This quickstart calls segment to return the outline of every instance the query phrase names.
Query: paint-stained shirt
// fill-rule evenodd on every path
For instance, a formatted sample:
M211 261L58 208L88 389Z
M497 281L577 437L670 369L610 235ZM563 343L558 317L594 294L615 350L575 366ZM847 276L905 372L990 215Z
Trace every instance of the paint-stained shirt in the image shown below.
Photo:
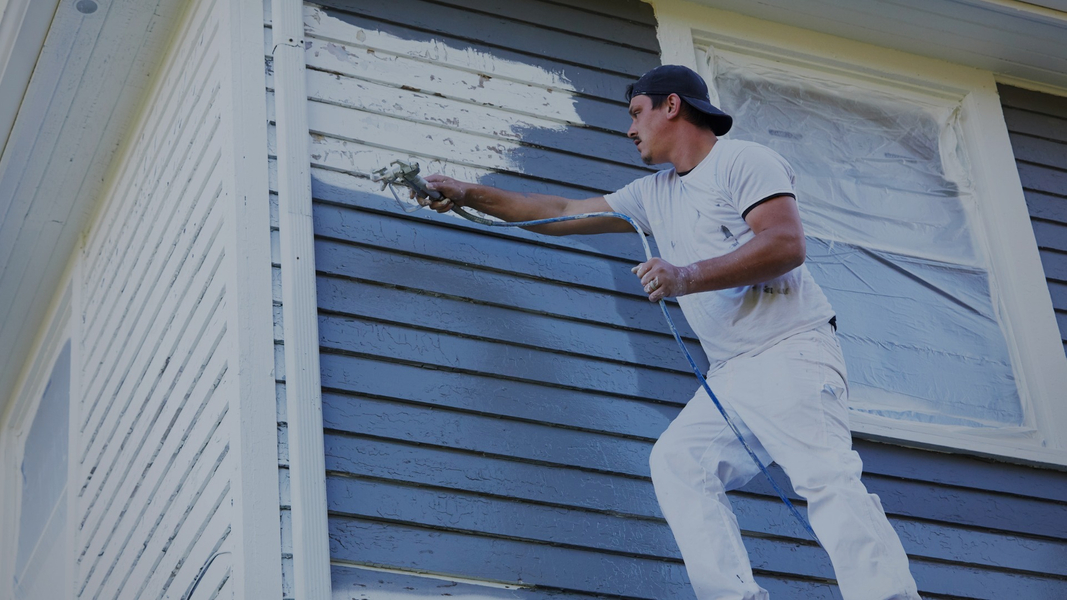
M771 149L753 142L720 139L700 164L683 176L670 168L635 181L605 198L613 210L630 216L648 233L655 237L663 258L672 264L682 266L729 253L755 237L744 218L750 210L764 201L782 195L795 197L795 173L786 160ZM779 277L756 285L691 294L677 298L680 306L713 365L742 354L756 353L791 335L812 329L826 323L835 313L804 264Z

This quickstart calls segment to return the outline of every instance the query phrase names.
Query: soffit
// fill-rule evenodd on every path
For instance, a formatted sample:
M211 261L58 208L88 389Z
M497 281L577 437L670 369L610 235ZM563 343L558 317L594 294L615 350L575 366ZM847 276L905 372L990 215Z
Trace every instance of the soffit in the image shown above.
M21 99L0 160L0 413L9 400L74 251L76 244L92 213L110 165L152 79L183 4L180 0L96 0L96 9L87 14L77 10L77 0L59 0L45 37L31 51L39 50L29 78L22 75L21 90L11 94L17 69L6 69L0 84L9 95ZM30 49L16 44L14 54ZM22 57L11 55L12 63Z
M1044 0L1040 2L1022 2L1014 0L763 0L756 2L745 0L695 0L696 3L749 16L986 70L999 75L1001 80L1024 81L1067 90L1067 0Z

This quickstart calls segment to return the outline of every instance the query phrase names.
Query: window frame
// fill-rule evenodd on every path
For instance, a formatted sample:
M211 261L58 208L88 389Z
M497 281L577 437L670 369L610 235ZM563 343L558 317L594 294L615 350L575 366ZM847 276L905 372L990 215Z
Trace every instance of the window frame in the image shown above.
M13 594L14 568L17 558L22 492L21 468L27 438L57 360L67 342L71 342L71 366L69 395L68 442L68 465L67 482L62 493L66 495L67 523L64 556L69 574L73 572L73 528L70 521L72 502L70 497L73 447L70 443L76 395L76 345L71 326L71 287L69 283L62 288L53 304L33 350L0 417L0 481L11 482L0 489L0 539L8 542L0 545L0 595L7 598Z
M705 53L715 49L818 71L820 76L884 89L887 85L900 92L960 102L964 149L971 164L978 209L968 216L977 240L987 254L990 279L996 282L992 299L1000 317L1027 422L1039 433L1030 439L1000 439L993 433L902 421L892 422L853 411L850 416L853 433L863 438L1005 459L1026 464L1067 466L1067 402L1063 402L1062 390L1067 389L1067 364L1004 118L993 73L676 0L654 0L663 64L684 64L707 77Z

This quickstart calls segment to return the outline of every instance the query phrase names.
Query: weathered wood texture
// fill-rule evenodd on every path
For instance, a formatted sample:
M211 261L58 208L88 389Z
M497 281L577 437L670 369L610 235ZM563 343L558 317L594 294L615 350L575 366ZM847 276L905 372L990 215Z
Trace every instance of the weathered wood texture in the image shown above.
M98 218L83 246L79 284L83 301L78 309L82 394L74 406L76 487L71 490L75 519L75 593L84 598L146 598L181 597L213 553L230 550L232 511L231 402L236 395L234 330L227 277L227 202L233 201L229 137L223 112L227 93L222 56L230 48L219 12L229 8L205 1L194 9L161 68L161 83L136 131ZM232 598L229 555L215 561L197 592Z
M998 85L1010 137L1054 307L1065 351L1067 351L1067 98L1060 97L1009 86Z
M640 2L403 0L392 3L346 1L305 7L311 135L327 478L335 597L372 598L397 593L433 597L471 592L487 598L692 598L678 550L656 504L647 469L650 447L697 386L654 307L647 303L629 269L642 257L633 235L562 239L486 228L426 211L405 214L367 175L397 158L415 157L426 170L518 189L583 197L610 191L647 172L622 133L629 123L621 96L625 85L657 61L652 11ZM1067 476L866 442L857 444L867 463L866 482L880 496L909 553L924 596L934 598L1064 597L1067 585ZM778 598L838 598L826 553L809 542L765 481L757 480L731 496L759 579ZM523 588L476 587L478 580Z

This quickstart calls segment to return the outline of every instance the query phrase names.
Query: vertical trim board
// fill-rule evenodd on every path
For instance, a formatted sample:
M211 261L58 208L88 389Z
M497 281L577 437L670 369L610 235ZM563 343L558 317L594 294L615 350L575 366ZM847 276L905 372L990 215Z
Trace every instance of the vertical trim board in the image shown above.
M237 377L237 401L230 421L236 470L231 494L235 512L232 528L232 555L219 557L200 585L206 590L226 588L227 597L277 599L282 592L282 571L277 558L281 550L280 521L278 506L277 434L273 410L275 389L273 369L269 185L262 44L263 0L231 0L227 1L230 47L227 64L232 85L227 88L234 180L229 216L233 232L229 247L233 258L229 263L232 290L231 317L234 324L234 370ZM215 574L225 577L216 585Z
M323 446L321 391L317 324L311 186L308 147L307 105L303 3L272 0L273 60L276 110L280 256L283 271L282 286L283 335L285 342L283 352L286 369L286 409L290 488L290 511L293 552L293 591L297 598L312 600L326 598L330 593L329 548Z

